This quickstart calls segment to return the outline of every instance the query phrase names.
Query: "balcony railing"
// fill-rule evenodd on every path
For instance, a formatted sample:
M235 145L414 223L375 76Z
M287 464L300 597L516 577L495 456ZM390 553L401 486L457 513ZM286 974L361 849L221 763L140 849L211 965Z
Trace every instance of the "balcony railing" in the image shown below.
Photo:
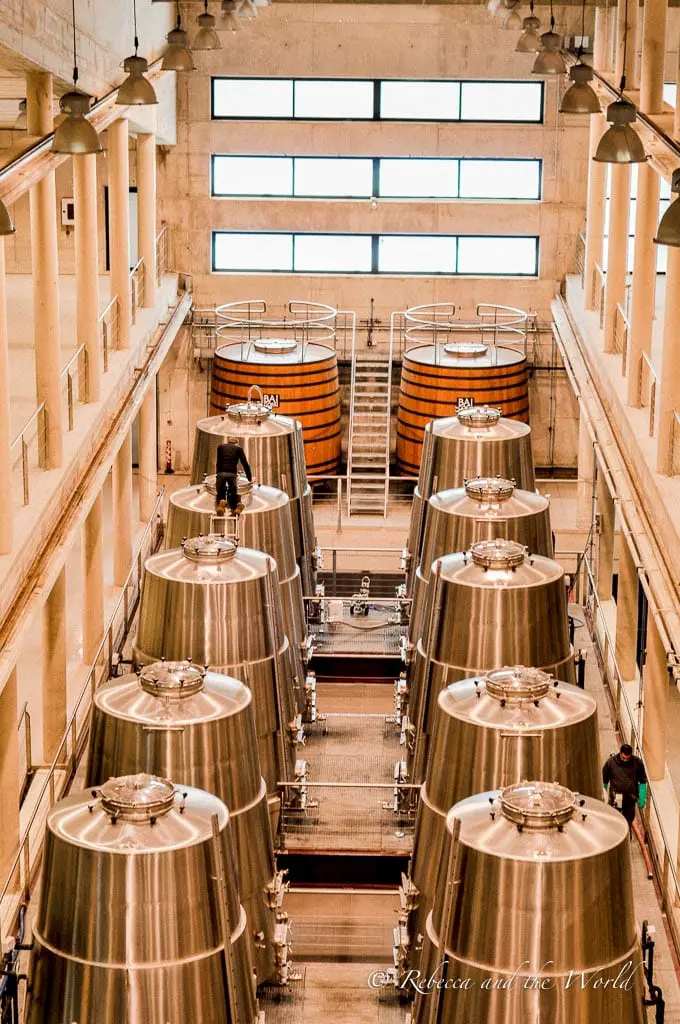
M143 258L140 259L130 272L131 310L132 325L136 323L137 313L138 309L144 306L146 291L146 269Z
M576 271L580 278L582 287L584 287L585 281L585 236L582 232L578 232L576 244L576 256L575 261L576 267Z
M602 330L604 326L605 294L605 289L606 275L602 268L596 263L593 268L593 308L599 315L599 326Z
M160 287L163 275L168 272L169 262L169 236L167 224L163 224L159 233L156 239L156 260L157 282Z
M643 352L640 359L639 386L639 403L641 407L649 409L649 437L654 437L657 431L658 422L657 411L657 403L661 381L647 354Z
M630 328L630 324L623 307L618 302L615 310L614 331L614 349L616 353L622 355L622 373L625 377L627 370L628 343Z

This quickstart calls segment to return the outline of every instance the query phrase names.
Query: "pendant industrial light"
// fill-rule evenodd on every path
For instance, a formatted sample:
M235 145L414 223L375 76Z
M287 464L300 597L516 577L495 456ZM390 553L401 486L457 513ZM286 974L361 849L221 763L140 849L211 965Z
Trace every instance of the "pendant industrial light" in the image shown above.
M561 51L561 37L554 31L555 23L552 0L550 4L550 30L540 36L541 49L538 53L532 71L536 74L558 75L566 74L567 70L566 64Z
M522 28L523 20L520 15L521 5L519 1L513 2L510 0L505 5L506 10L504 19L501 27L505 30L515 31Z
M647 160L643 145L638 135L631 126L636 119L636 109L623 95L626 83L626 68L628 29L628 0L626 0L623 59L623 72L619 86L620 97L606 108L606 117L611 126L602 136L593 159L598 162L620 164L641 163Z
M600 105L597 95L589 84L594 76L593 69L581 61L583 50L582 45L585 33L585 10L586 2L583 0L581 34L577 55L577 63L570 68L569 73L572 83L565 93L559 109L561 113L585 114L600 113Z
M194 39L193 44L193 49L206 51L221 49L222 45L218 34L216 30L216 18L208 12L208 0L204 0L204 12L197 17L197 22L199 26L199 30Z
M225 26L235 33L239 28L238 15L240 4L239 0L222 0L221 7L222 14L225 18Z
M0 198L0 236L7 236L13 234L16 230L8 210L4 203Z
M134 42L135 50L134 54L124 60L123 67L128 76L119 88L115 104L122 105L150 105L158 103L154 88L150 82L145 78L145 74L148 70L148 62L138 55L139 40L137 33L137 23L136 0L133 0L134 30Z
M181 26L181 18L178 2L176 27L169 32L166 37L168 44L168 48L164 55L161 69L178 72L195 70L195 65L189 45L188 33Z
M530 1L530 15L522 21L522 27L523 31L519 38L516 48L516 52L532 53L537 53L541 48L541 43L537 31L540 27L540 22L534 13L534 0Z
M660 221L654 241L658 244L674 247L680 247L680 198L676 198L669 206ZM680 196L680 169L673 170L671 185L671 193Z
M77 64L76 37L75 0L72 1L73 37L73 89L62 96L60 100L60 110L65 116L55 131L52 146L52 152L75 155L94 154L101 152L102 148L97 131L85 116L90 111L91 97L77 89L79 73Z
M19 112L13 127L14 130L27 130L27 100L24 98L19 101Z

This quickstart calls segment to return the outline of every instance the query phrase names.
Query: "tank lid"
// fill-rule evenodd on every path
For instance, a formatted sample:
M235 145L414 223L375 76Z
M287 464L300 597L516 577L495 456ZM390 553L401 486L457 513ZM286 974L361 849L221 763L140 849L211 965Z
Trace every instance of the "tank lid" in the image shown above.
M249 495L252 490L253 484L247 480L244 474L237 475L237 489L239 496ZM206 475L203 480L203 486L211 495L217 495L217 477L215 473L211 475Z
M538 702L550 692L553 687L553 682L548 674L536 668L530 668L519 666L507 667L488 673L485 678L485 685L486 693L503 705L513 706L533 702Z
M450 354L461 356L474 357L479 357L485 355L488 350L488 346L482 343L476 342L456 342L444 344L444 351Z
M281 354L295 351L297 347L297 343L294 339L286 338L262 338L253 342L253 347L259 352L271 354Z
M221 564L233 558L237 550L237 545L231 540L220 534L206 534L183 541L181 546L183 554L190 560L204 564Z
M505 501L513 495L515 488L514 482L508 479L500 477L479 477L465 481L465 489L467 496L476 501L488 503L497 503Z
M142 689L153 696L178 700L194 695L202 690L204 685L205 669L194 665L187 661L158 661L142 668L139 676Z
M494 426L501 418L501 410L485 405L458 410L457 417L460 422L466 426L476 428Z
M120 820L136 822L150 822L160 816L168 813L174 805L175 793L173 784L168 780L144 773L110 779L99 788L102 806L105 812Z
M233 421L253 423L259 423L271 416L271 409L264 402L254 401L247 401L247 402L231 404L225 409L225 415Z
M472 559L475 564L486 569L506 570L515 568L521 565L524 561L527 549L519 542L503 539L494 539L496 540L481 541L472 545L471 550Z
M515 824L521 829L546 830L554 828L560 829L575 815L577 802L576 795L570 790L556 783L523 781L506 788L502 792L500 798L501 811L507 819Z

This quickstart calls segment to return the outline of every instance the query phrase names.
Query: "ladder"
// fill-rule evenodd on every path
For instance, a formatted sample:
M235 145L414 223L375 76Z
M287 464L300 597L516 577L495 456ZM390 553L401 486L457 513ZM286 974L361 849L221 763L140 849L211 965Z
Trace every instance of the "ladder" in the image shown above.
M352 351L349 439L347 466L347 490L348 514L378 514L386 518L389 486L392 353L392 333L390 333L390 343L387 352L371 351L359 356L354 343Z

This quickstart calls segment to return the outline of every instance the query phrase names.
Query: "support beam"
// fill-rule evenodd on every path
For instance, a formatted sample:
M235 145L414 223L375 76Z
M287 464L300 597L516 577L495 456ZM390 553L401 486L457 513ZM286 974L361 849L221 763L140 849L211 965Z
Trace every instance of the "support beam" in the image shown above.
M95 658L104 633L104 551L103 498L100 492L83 523L82 556L83 599L82 609L83 621L83 661L90 666Z
M599 518L598 550L597 559L597 585L598 595L601 601L609 601L612 597L613 555L614 551L615 507L613 498L609 490L603 473L598 470L596 485L596 505Z
M676 247L668 247L663 331L662 354L660 370L661 382L657 398L658 410L657 471L670 476L673 472L674 463L680 463L680 425L676 429L675 418L675 411L680 412L680 338L678 334L678 324L680 324L680 250ZM674 460L674 447L678 448L677 456Z
M73 170L75 213L75 269L77 304L77 332L78 346L86 345L86 402L97 402L100 396L102 361L99 326L99 293L97 190L97 158L95 154L73 156Z
M108 128L109 219L109 232L111 287L111 297L117 296L119 305L119 348L127 350L130 346L131 323L129 216L129 182L128 121L120 117Z
M53 760L66 728L67 720L67 659L66 636L66 569L62 568L43 607L42 636L42 652L43 734L43 756L48 764Z
M592 311L595 307L596 286L599 291L599 284L595 284L595 265L602 267L603 257L604 225L607 170L607 165L593 161L599 142L606 128L606 121L602 114L592 114L590 120L589 154L586 217L584 275L585 307Z
M157 284L156 233L156 139L154 134L146 133L137 135L137 169L138 211L138 249L140 258L144 261L145 294L143 306L153 308L156 302Z
M132 456L131 433L129 430L113 462L112 475L114 566L114 585L124 586L132 564L133 549L132 532Z
M655 304L657 247L653 241L657 230L659 214L659 176L649 164L639 164L638 169L635 232L634 263L632 282L630 321L627 362L627 403L634 408L641 406L641 389L643 373L643 354L650 355L651 351Z
M630 165L618 164L611 166L611 183L608 252L605 295L604 326L604 352L609 353L615 352L616 305L624 306L627 271L628 229L630 190Z
M643 753L650 781L661 781L665 775L666 745L669 693L670 682L667 664L666 652L653 615L648 618L646 658L643 673L643 720L642 741Z
M37 402L45 404L45 448L40 461L47 468L57 468L62 465L63 455L62 416L60 390L61 352L60 347L59 289L57 213L55 171L49 171L30 191L31 252L34 308L34 332ZM38 72L26 75L28 135L44 136L53 129L52 111L53 95L51 74Z
M615 651L616 659L623 681L635 681L637 666L636 661L638 622L638 602L639 582L637 568L626 537L622 534L620 540L620 551L619 549Z
M0 693L0 792L2 792L2 827L0 831L0 885L3 885L10 871L18 850L20 839L20 810L19 805L21 781L19 777L17 681L16 669L11 673L5 686ZM18 876L15 881L18 889Z
M13 511L11 441L10 390L9 345L7 314L6 272L5 255L5 239L0 236L0 483L4 497L0 504L0 554L11 553L13 542Z
M665 53L666 21L668 4L667 0L645 0L643 9L642 50L639 108L646 114L657 114L663 112L663 94Z
M140 408L139 417L139 519L145 523L151 516L155 502L157 493L157 378L154 376Z

